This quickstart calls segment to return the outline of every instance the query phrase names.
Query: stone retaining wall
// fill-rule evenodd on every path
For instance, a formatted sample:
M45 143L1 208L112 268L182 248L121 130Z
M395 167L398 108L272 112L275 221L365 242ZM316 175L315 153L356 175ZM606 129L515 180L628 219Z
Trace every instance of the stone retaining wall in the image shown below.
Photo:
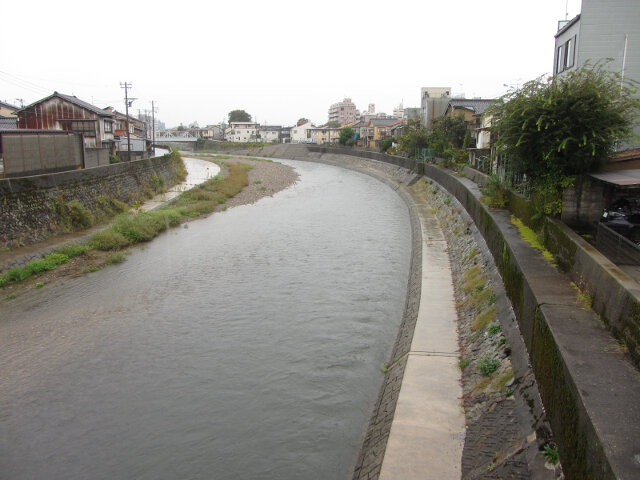
M152 187L161 183L167 188L175 183L179 166L170 154L160 157L87 169L50 174L0 180L0 248L6 248L16 244L28 244L40 241L61 230L63 226L55 207L76 199L93 213L98 212L113 199L128 203L141 199Z

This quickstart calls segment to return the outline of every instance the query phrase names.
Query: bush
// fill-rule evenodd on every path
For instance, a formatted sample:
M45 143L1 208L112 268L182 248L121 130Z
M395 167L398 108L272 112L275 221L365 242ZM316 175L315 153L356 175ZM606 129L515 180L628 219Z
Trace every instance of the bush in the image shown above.
M382 153L386 153L392 146L394 142L394 138L392 137L387 137L380 141L378 147L379 145L379 151Z
M110 155L109 158L109 163L112 164L119 163L122 161L119 156L115 155Z
M477 366L480 372L485 376L489 376L495 372L498 368L500 364L499 360L493 359L489 359L485 357L481 357L477 362Z
M110 229L106 229L96 233L90 239L89 243L92 247L102 251L118 250L129 246L130 242L121 234Z
M88 228L94 224L94 217L90 210L83 205L79 200L75 199L65 203L61 196L54 202L54 207L57 214L65 228L72 229L77 229Z
M495 208L504 208L508 205L509 199L509 188L507 182L498 175L495 174L488 177L486 185L482 190L483 196L483 201L489 206Z
M629 138L633 133L633 126L640 110L640 100L637 96L637 82L627 79L623 82L619 74L605 69L606 64L596 64L578 69L563 77L540 78L526 83L523 87L504 96L499 103L489 108L486 113L493 118L492 129L497 138L496 147L502 157L509 161L516 172L525 175L532 185L534 191L541 192L545 198L543 212L552 214L561 211L562 190L573 176L587 174L598 170L608 161L615 149L616 142Z

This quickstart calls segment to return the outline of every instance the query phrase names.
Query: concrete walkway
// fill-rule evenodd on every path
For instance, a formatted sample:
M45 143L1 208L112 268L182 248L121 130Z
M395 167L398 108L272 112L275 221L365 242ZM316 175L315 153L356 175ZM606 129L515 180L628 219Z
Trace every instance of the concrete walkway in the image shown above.
M422 284L418 317L382 466L380 478L385 480L437 479L461 479L461 462L465 436L465 418L462 403L461 374L458 365L458 345L457 322L453 284L446 240L436 219L426 204L415 197L422 230Z

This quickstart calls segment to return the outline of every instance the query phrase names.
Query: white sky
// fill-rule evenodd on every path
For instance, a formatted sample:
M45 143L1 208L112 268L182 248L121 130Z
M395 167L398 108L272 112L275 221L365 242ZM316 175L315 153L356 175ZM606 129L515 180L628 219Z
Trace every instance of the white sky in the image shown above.
M0 14L5 27L0 45L0 100L16 105L21 97L27 105L56 91L74 95L99 107L111 105L124 112L124 93L119 82L132 82L133 114L157 104L157 117L169 127L196 121L202 126L226 120L229 110L244 109L261 123L290 125L303 116L319 124L326 122L329 105L349 96L361 111L374 102L377 112L390 113L402 100L405 107L419 107L421 86L451 86L454 95L464 93L469 97L493 98L506 92L504 85L516 85L552 71L554 35L568 5L569 20L579 13L581 0L438 0L352 1L274 0L110 1L105 3L86 1L2 0Z

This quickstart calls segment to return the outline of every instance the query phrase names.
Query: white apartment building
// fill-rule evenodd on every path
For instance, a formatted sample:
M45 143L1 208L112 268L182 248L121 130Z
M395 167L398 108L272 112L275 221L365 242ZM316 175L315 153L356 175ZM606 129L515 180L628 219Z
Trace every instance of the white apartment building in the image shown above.
M261 141L258 138L258 124L251 122L232 122L225 132L225 137L227 141L240 143L253 142Z

